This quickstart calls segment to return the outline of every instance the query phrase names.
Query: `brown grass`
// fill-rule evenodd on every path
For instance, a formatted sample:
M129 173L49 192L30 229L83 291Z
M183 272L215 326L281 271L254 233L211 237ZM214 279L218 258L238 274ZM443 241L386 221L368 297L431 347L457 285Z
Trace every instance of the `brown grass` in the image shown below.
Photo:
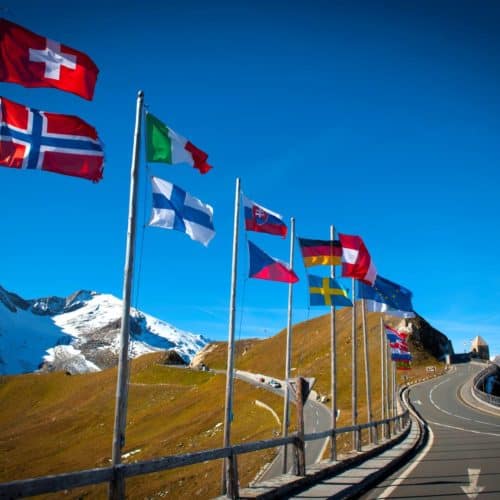
M110 465L113 426L116 373L114 369L94 374L71 376L59 373L2 377L0 384L0 481L7 481ZM125 453L138 451L127 460L141 460L221 447L223 440L225 377L208 372L201 372L158 365L159 355L148 355L134 361L131 375ZM187 468L130 479L127 484L127 492L130 498L144 498L157 496L167 491L172 498L193 496L210 497L219 494L221 469L221 462L211 462ZM235 414L232 429L232 441L236 443L254 441L273 437L281 431L271 414L255 405L256 398L281 413L282 399L269 392L235 381ZM273 457L273 450L242 456L239 461L242 485L251 480L262 464ZM66 498L105 498L107 493L104 486L72 491ZM45 498L59 498L61 494L54 494Z
M0 482L110 465L113 430L116 368L98 373L72 376L59 373L0 377ZM162 365L163 354L152 354L134 360L131 370L125 453L134 452L126 461L136 461L221 447L223 439L225 376ZM220 490L221 463L213 461L167 472L132 478L127 481L128 498L187 498L195 496L205 498L216 496ZM326 315L293 326L292 376L316 377L315 390L324 395L330 395L330 317ZM255 404L255 399L270 405L281 419L283 400L269 391L250 386L237 380L234 392L234 418L231 437L234 444L270 438L280 434L282 429L271 414ZM273 337L262 340L244 340L236 343L235 368L282 378L284 374L285 330ZM338 406L341 411L339 426L351 424L351 311L345 308L337 313ZM368 314L368 333L371 370L373 414L376 419L380 416L380 348L379 315ZM238 459L241 486L252 480L262 465L273 458L275 450L243 455ZM362 333L358 328L358 374L359 422L366 421L366 398L365 394ZM412 371L398 375L401 382L405 374L411 379L422 378L428 364L439 365L424 352L414 350L415 362ZM103 485L66 492L65 498L107 498L107 487ZM211 368L225 368L227 352L225 343L217 343L215 348L204 360ZM349 449L350 444L344 439L341 449ZM58 493L43 498L60 498L62 494Z
M292 329L292 343L291 376L314 377L316 381L313 389L321 395L325 395L330 399L331 395L330 314L322 316L294 325ZM248 339L237 342L235 346L235 368L264 374L283 379L285 370L286 329L267 339ZM336 312L337 388L337 407L341 411L338 427L352 425L352 312L351 308L344 308ZM371 387L372 413L374 419L381 419L381 374L380 315L376 313L367 313L367 332ZM397 371L398 384L411 383L428 376L425 366L432 365L436 367L436 375L442 372L444 366L422 349L412 344L410 336L409 345L413 356L412 369L408 371ZM364 348L361 313L358 306L357 323L357 339L358 423L367 422L367 405L364 360ZM205 358L205 363L211 367L222 369L226 367L227 351L227 344L220 342ZM344 451L351 449L350 436L345 436L340 443L340 449ZM393 322L387 316L384 321L395 326L399 321Z

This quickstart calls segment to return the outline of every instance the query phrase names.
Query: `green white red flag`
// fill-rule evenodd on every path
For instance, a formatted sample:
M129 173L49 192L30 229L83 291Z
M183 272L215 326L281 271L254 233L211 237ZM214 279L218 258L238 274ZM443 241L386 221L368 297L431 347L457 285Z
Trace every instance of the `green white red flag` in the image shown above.
M146 113L146 154L148 162L157 162L171 164L175 164L186 163L199 170L201 174L207 173L212 167L207 163L208 155L204 152L195 146L188 140L168 127L151 113Z

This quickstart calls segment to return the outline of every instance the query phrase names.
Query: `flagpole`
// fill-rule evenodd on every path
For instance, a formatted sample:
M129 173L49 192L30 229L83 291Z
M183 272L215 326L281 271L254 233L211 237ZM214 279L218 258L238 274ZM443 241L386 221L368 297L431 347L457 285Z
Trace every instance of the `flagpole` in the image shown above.
M385 369L385 334L383 326L383 318L380 314L380 338L381 360L381 369L380 367L381 375L381 420L384 420L386 418L385 413L385 379L384 375ZM385 436L385 426L382 427L381 438L383 439Z
M336 354L336 307L334 303L330 308L331 330L331 401L332 399L331 408L331 426L332 430L331 445L331 460L333 461L337 459L336 443L336 436L335 432L336 428L337 402L337 392L336 387L337 377ZM334 225L330 225L330 238L333 243L335 236L335 229ZM335 265L332 264L331 269L331 277L335 280ZM333 252L333 246L332 248L332 254Z
M392 384L392 377L390 377L390 362L391 364L390 355L390 351L389 344L390 343L386 342L385 346L385 354L386 358L385 367L385 385L387 397L386 406L386 414L389 419L392 415L392 398L390 390L390 384ZM389 424L388 428L389 432L389 438L391 434L391 427Z
M395 416L394 405L394 396L395 392L394 379L394 370L393 366L395 362L391 360L390 364L390 368L391 388L391 416L393 417ZM395 423L393 423L393 430L395 430Z
M372 413L371 394L371 378L370 374L369 351L369 345L367 333L367 327L366 312L365 299L361 299L362 319L362 324L364 347L364 361L365 375L366 391L367 411L367 415L368 423L371 424L373 419ZM371 443L376 443L376 438L374 434L374 428L370 427L369 434Z
M356 310L355 278L352 278L352 300L353 304L352 315L352 425L355 426L357 425L357 355L357 343ZM359 451L359 433L355 430L353 433L353 448L355 451Z
M120 337L120 353L118 363L118 370L115 407L115 413L112 458L112 466L115 467L121 463L121 454L125 441L125 435L127 408L128 390L128 352L130 328L130 311L132 282L134 259L136 216L136 204L139 172L138 168L140 143L141 123L144 93L140 90L137 96L135 125L131 166L130 190L125 269L124 276L122 313ZM123 478L119 479L115 476L109 487L109 497L113 499L125 498L125 482Z
M289 283L288 296L288 315L287 324L286 347L285 374L284 408L283 421L283 437L288 436L289 416L289 387L288 382L290 377L292 348L292 312L293 290L293 283ZM293 270L295 232L295 219L291 216L290 223L290 255L289 266ZM288 447L286 444L283 448L283 457L282 472L287 473L287 457Z
M393 361L392 364L393 385L394 389L393 396L393 400L394 416L396 416L398 411L397 404L397 388L396 367L396 361ZM395 420L395 424L397 427L397 424Z
M224 434L223 448L231 446L231 423L232 419L233 391L234 351L235 315L236 291L237 266L238 248L238 232L239 220L240 198L240 178L236 178L233 233L231 284L230 297L228 339L225 405ZM224 471L222 481L222 494L231 493L231 489L232 463L231 459L226 458L224 461Z

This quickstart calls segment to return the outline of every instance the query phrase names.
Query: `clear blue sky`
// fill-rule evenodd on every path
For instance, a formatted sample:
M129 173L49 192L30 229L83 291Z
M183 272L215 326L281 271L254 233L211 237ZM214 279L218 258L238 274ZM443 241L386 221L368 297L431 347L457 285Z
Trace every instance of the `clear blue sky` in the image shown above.
M500 354L500 234L499 230L500 98L500 6L499 2L421 1L352 2L348 1L205 1L133 2L89 1L81 3L2 1L3 16L34 31L88 53L101 69L93 102L55 90L26 88L0 82L0 95L42 110L79 115L96 127L107 149L104 177L100 184L55 174L0 168L1 262L0 285L27 298L51 295L65 296L80 288L122 296L133 126L137 91L142 88L150 111L207 152L214 169L204 176L187 166L153 165L149 172L175 183L214 207L216 236L207 249L178 232L142 227L151 207L143 150L141 154L140 218L133 303L143 310L184 329L227 340L234 187L238 175L246 195L288 218L295 217L298 236L327 239L331 223L341 232L362 236L381 275L412 289L416 311L451 338L457 352L478 333L490 343L493 353ZM245 234L241 233L236 337L270 336L286 325L287 285L245 278L248 269ZM325 308L308 311L304 269L298 251L294 265L302 281L295 287L294 322L328 312ZM251 240L275 257L288 260L289 241L250 232Z

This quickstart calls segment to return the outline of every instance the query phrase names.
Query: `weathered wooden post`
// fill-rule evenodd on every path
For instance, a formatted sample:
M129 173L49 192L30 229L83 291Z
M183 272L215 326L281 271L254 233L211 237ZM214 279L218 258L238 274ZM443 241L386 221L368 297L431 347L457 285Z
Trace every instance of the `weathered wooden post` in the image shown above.
M297 419L297 428L298 442L296 448L295 471L297 476L305 476L305 453L304 430L304 413L303 408L309 392L309 383L302 377L298 377L296 380L296 397Z
M237 456L236 454L232 453L228 460L228 472L227 493L227 497L235 500L239 498L239 481L238 477Z

